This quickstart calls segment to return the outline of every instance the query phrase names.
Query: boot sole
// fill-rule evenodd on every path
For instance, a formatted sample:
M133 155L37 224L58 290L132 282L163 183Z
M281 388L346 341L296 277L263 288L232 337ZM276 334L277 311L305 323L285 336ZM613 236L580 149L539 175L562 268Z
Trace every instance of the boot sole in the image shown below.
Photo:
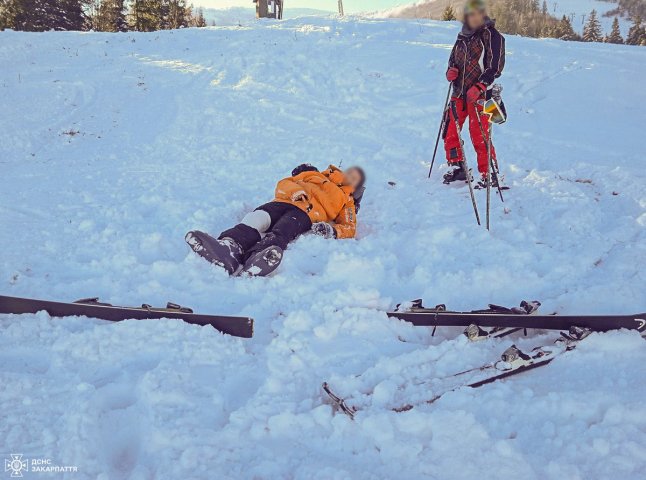
M283 251L280 247L272 246L258 252L251 256L245 263L239 274L241 276L267 276L274 272L281 264L283 256Z
M226 270L232 276L238 268L229 265L221 259L222 254L230 256L229 250L224 247L214 238L204 232L196 231L186 233L185 240L192 250L210 263Z

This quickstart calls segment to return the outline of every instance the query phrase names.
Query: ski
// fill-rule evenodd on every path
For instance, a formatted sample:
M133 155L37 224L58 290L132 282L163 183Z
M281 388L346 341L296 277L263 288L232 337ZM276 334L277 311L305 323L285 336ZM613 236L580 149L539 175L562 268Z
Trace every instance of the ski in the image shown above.
M429 399L414 403L409 403L391 408L391 410L398 413L408 411L419 405L434 403L448 393L464 388L477 388L534 369L547 365L560 355L574 349L579 342L583 340L592 332L588 329L573 327L566 333L561 332L560 336L553 345L536 347L529 353L524 352L514 345L505 350L498 361L459 372L443 378L442 380L459 379L465 376L470 376L467 380L460 381L458 385L446 388ZM348 405L348 399L342 398L332 391L327 381L323 386L324 390L338 409L353 419L360 410L356 406ZM414 384L418 386L423 386L432 382L432 380Z
M482 328L486 327L561 330L568 330L574 326L587 328L593 331L607 331L625 328L646 332L646 313L630 315L547 315L531 314L524 311L522 305L529 305L524 301L520 308L506 309L493 305L488 309L469 312L458 312L448 311L444 305L439 305L434 308L424 308L419 301L415 301L411 306L403 307L396 311L386 313L390 317L406 321L416 326L444 327L455 326L467 327L472 324Z
M144 303L141 307L122 307L100 302L97 298L88 298L69 303L5 296L0 296L0 314L17 314L36 313L40 311L46 311L51 317L83 316L116 322L131 319L139 320L169 318L181 320L187 323L205 326L210 325L221 332L234 336L250 339L253 335L253 319L246 317L223 316L195 314L191 309L169 302L166 307L153 307Z
M498 182L497 190L498 188L499 195L502 195L501 191L508 191L512 189L507 185L502 184L502 180L501 178L496 176L495 172L492 167L492 177L494 185ZM486 189L486 186L484 186L478 183L479 184L474 185L474 189L477 190L481 190ZM504 202L504 199L501 200ZM498 180L495 179L498 178Z
M500 360L492 365L488 365L482 368L482 371L493 370L494 373L488 375L447 390L425 401L424 404L432 404L447 394L463 388L478 388L512 376L550 364L557 357L572 350L592 332L588 329L572 327L567 334L561 332L561 337L556 340L553 346L540 346L535 348L529 353L524 352L514 345L505 350L501 356ZM392 409L397 412L404 412L412 409L417 405L407 404Z

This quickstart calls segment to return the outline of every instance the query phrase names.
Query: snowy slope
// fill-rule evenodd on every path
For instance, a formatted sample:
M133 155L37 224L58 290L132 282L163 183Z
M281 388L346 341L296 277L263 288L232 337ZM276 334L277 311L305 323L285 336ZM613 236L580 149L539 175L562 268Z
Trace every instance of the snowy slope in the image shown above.
M438 18L446 7L447 5L455 3L457 8L457 2L453 2L452 0L421 0L413 3L402 3L395 6L375 13L374 16L378 18L400 18L404 16L422 18L429 18L429 16L437 16L432 18Z
M213 22L218 26L228 26L251 22L256 20L255 10L253 8L241 7L232 7L228 8L204 8L204 15L206 20L209 25Z
M134 34L0 32L0 91L4 102L0 125L0 293L64 300L99 295L103 300L121 304L177 302L203 312L249 315L256 319L256 337L247 341L171 321L108 323L89 319L51 319L46 315L0 315L0 452L51 458L54 463L79 466L79 473L61 478L103 479L400 478L640 479L645 475L646 414L643 369L646 346L636 333L620 332L597 335L543 369L473 391L462 390L403 414L393 413L400 385L436 378L490 361L512 343L526 349L554 338L555 333L469 344L450 328L431 338L430 331L387 319L384 311L399 301L420 297L457 308L476 308L490 302L512 305L525 298L543 300L545 312L645 312L646 211L642 109L646 96L638 81L646 72L646 48L508 38L508 68L503 78L510 121L495 132L502 168L511 187L503 206L495 198L492 233L476 226L466 189L442 186L440 167L429 181L426 176L446 88L444 64L458 27L450 23L308 18L235 27ZM182 236L196 227L216 234L271 197L275 182L304 160L323 167L332 162L365 165L369 176L357 241L327 241L307 235L291 246L276 277L234 280L189 252ZM323 405L319 383L327 378L345 396L376 392L354 423Z
M255 8L239 7L231 7L227 8L204 8L204 15L209 25L213 22L218 26L228 26L245 25L257 21L256 16ZM306 8L286 8L284 12L284 19L293 19L305 16L327 16L332 14L332 12Z

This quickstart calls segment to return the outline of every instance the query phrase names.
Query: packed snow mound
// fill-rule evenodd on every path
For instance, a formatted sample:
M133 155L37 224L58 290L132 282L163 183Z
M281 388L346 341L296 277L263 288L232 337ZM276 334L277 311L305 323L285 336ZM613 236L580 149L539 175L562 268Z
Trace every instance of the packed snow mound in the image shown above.
M646 48L508 38L504 94L511 119L493 134L509 190L503 203L493 198L492 233L476 226L466 187L443 186L441 158L431 179L426 178L447 88L443 72L458 26L440 22L311 18L216 28L127 34L0 32L0 90L4 102L0 125L0 293L63 300L95 296L115 304L162 304L170 300L203 312L255 317L255 338L246 341L171 320L113 323L83 318L53 319L45 315L0 315L0 407L0 451L79 467L74 479L279 478L412 478L640 479L645 473L646 415L642 366L646 360L646 345L635 332L598 333L547 367L475 390L460 390L401 414L391 412L400 385L442 377L495 360L512 342L525 349L552 341L558 334L546 332L470 344L452 328L436 332L387 318L385 312L399 301L422 297L460 310L539 298L545 312L632 313L645 310L646 212L642 108L646 94L638 81L646 72ZM290 247L277 274L270 278L232 278L193 254L183 240L186 231L197 228L215 234L237 222L247 211L271 199L275 183L299 163L363 165L369 174L356 240L332 241L305 235ZM319 389L325 379L344 395L375 394L355 420L333 413Z

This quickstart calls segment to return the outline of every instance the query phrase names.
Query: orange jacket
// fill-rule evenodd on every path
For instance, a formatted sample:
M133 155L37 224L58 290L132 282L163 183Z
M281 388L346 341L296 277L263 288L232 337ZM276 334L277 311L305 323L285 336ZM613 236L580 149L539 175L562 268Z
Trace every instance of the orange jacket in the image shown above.
M309 171L303 172L293 177L283 179L277 185L275 193L275 201L293 204L307 213L312 222L333 222L337 238L354 238L356 230L356 214L353 196L353 187L343 184L343 172L336 167L332 166L323 172Z

